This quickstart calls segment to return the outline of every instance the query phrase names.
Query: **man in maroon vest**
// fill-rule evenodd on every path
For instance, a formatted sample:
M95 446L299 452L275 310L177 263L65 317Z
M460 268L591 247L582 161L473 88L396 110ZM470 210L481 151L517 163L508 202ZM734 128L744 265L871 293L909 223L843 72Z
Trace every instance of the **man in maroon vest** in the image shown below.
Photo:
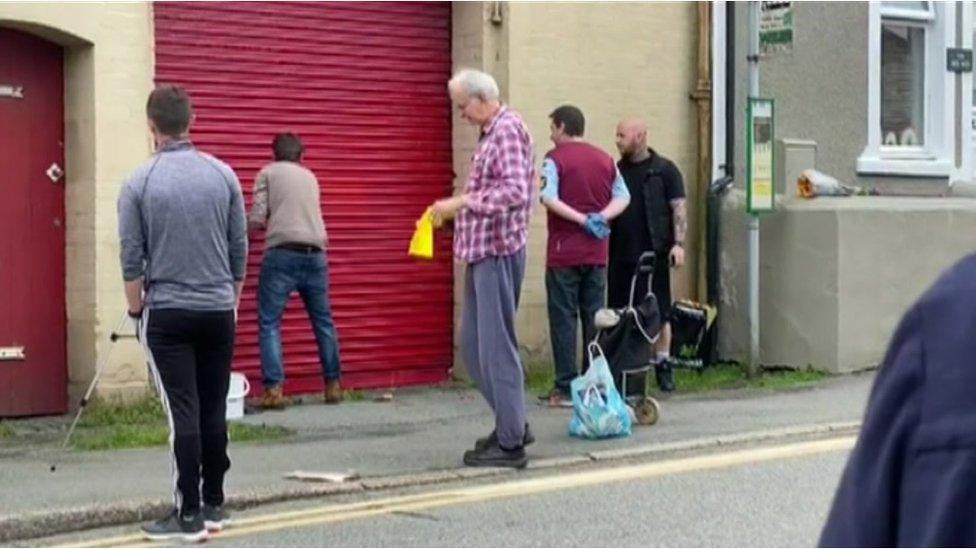
M548 211L548 236L546 282L550 334L555 371L555 387L544 398L552 407L571 407L570 383L577 374L577 324L582 323L584 342L583 360L586 360L585 344L595 337L594 315L604 304L607 280L609 221L624 211L630 201L630 195L612 157L601 149L583 140L585 122L583 113L574 106L564 105L550 113L551 139L556 147L548 152L542 166L543 187L540 198Z

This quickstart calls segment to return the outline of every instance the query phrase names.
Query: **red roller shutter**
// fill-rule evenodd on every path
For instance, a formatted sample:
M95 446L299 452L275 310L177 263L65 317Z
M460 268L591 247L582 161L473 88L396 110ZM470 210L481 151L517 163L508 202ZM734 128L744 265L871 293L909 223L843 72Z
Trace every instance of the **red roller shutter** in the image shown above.
M316 173L322 186L322 206L330 238L329 257L332 304L340 338L344 383L348 387L384 387L445 381L452 361L452 270L449 235L439 235L435 263L417 263L405 255L415 220L434 199L450 193L452 177L451 114L445 84L450 75L450 3L194 3L168 2L154 4L157 82L183 84L192 95L197 116L192 135L197 146L229 163L239 175L249 208L255 174L270 158L270 142L275 132L297 131L307 144L306 165ZM285 315L283 330L288 393L321 390L322 382L314 336L299 298L294 295ZM260 380L256 301L256 286L264 241L252 239L247 282L241 308L234 367L256 382Z

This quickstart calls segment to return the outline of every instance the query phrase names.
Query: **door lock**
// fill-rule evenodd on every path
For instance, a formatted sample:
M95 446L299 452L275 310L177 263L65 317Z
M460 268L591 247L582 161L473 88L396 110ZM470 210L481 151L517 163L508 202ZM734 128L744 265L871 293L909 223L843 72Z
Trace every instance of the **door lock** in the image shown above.
M63 169L56 163L52 163L52 165L47 169L45 173L50 180L54 183L58 182L64 175Z

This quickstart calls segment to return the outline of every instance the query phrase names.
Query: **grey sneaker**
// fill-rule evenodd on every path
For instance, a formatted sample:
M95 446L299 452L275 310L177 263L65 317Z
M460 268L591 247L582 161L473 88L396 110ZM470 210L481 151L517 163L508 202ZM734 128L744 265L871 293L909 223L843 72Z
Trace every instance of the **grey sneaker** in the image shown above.
M224 510L222 506L213 506L205 504L203 508L203 515L205 527L209 532L219 532L231 525L232 522L228 513Z
M142 531L145 538L151 541L161 541L178 540L186 542L199 542L207 540L209 535L204 523L203 513L199 512L191 516L181 516L175 508L169 515L155 522L142 526Z

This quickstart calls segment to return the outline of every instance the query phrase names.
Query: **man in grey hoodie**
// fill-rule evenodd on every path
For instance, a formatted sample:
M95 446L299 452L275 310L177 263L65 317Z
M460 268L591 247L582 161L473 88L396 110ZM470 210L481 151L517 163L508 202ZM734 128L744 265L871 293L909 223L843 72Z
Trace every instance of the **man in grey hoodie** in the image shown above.
M201 541L227 524L227 516L222 509L224 476L230 465L227 450L226 400L234 345L237 307L244 279L247 250L245 211L240 183L230 166L196 149L188 138L193 107L184 88L163 85L150 93L147 105L148 123L156 144L156 153L126 180L118 200L120 255L129 315L136 320L138 337L143 345L171 429L170 446L174 467L174 509L165 518L142 527L144 535L151 540Z

